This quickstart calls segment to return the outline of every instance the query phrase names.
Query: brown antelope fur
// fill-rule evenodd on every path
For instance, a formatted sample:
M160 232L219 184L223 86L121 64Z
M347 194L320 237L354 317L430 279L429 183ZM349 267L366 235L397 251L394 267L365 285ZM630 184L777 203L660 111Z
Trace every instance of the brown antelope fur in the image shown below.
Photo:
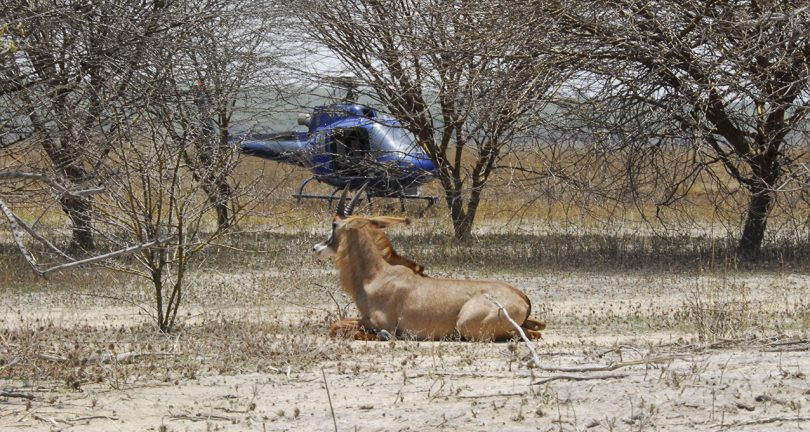
M329 333L350 335L357 339L373 339L371 332L387 331L390 335L403 335L419 339L445 339L459 336L467 340L501 340L513 338L518 334L492 300L498 301L530 338L538 339L545 324L529 319L531 305L526 295L519 290L505 283L494 281L476 281L430 278L422 276L410 266L389 264L381 245L390 247L390 242L381 229L394 224L407 223L407 219L385 216L372 218L344 216L341 204L333 225L333 232L329 239L313 247L315 253L333 255L340 273L341 288L352 297L361 315L360 320L342 320L335 323ZM353 208L354 199L347 208Z
M429 277L424 274L425 267L408 258L400 255L394 250L389 238L380 230L377 234L375 242L387 262L392 265L401 265L409 268L417 274L424 277ZM523 327L528 330L533 330L538 332L545 329L545 323L528 318L523 322ZM356 319L350 319L348 320L341 320L338 326L340 330L334 329L330 332L332 336L339 334L347 334L347 323L352 322L357 323ZM410 218L404 218L403 224L410 225ZM357 331L356 325L350 330ZM531 302L527 297L526 302ZM541 337L538 333L537 338Z
M401 265L409 268L417 274L424 277L429 277L424 274L425 267L408 258L400 255L394 250L390 240L381 230L375 242L382 253L385 260L392 265ZM350 319L346 320L340 320L338 326L330 332L333 337L337 334L347 334L347 329L354 331L362 331L357 329L357 319ZM522 325L527 330L533 330L538 332L545 329L545 323L533 319L527 318ZM405 225L410 224L410 220L405 218ZM347 327L349 322L354 323L354 327ZM363 339L367 336L361 336L360 339ZM529 302L528 297L525 301ZM541 337L538 333L537 338Z
M390 240L381 230L375 240L376 245L382 254L384 259L391 265L400 265L409 268L416 274L426 277L423 266L408 258L400 255L395 251ZM332 324L330 330L330 337L340 336L345 337L350 337L357 340L377 340L377 335L372 332L361 327L359 323L360 319L341 319ZM411 222L406 218L405 225Z
M421 276L426 276L424 273L424 267L410 259L399 255L394 249L389 239L381 229L375 237L374 242L382 254L384 259L391 265L401 265L410 268L415 273ZM408 218L404 218L404 224L410 224L410 220Z

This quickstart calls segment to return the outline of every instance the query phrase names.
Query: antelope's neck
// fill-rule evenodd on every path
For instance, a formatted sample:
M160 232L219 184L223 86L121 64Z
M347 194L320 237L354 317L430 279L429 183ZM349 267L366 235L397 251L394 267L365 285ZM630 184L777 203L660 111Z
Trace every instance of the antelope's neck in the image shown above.
M359 304L367 296L366 288L370 281L376 278L382 268L387 264L381 254L377 249L369 235L361 230L353 230L346 233L339 246L336 260L340 275L341 287Z

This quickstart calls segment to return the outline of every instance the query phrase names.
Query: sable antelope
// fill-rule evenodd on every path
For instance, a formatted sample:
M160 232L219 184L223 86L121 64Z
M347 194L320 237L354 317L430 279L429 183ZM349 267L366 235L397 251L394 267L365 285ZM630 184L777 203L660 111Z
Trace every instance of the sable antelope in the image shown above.
M339 271L341 286L353 299L361 315L360 320L341 320L333 324L330 334L345 333L353 334L356 339L376 339L375 333L384 331L391 335L402 335L419 339L442 339L460 336L464 339L480 341L510 339L518 333L493 300L497 301L522 328L530 338L538 338L545 324L529 319L532 304L523 292L503 282L442 279L425 277L415 270L422 268L406 258L396 255L382 229L395 224L410 222L407 218L382 216L368 218L350 215L364 187L344 206L347 190L343 191L333 220L331 236L325 241L314 246L313 251L320 256L334 256Z

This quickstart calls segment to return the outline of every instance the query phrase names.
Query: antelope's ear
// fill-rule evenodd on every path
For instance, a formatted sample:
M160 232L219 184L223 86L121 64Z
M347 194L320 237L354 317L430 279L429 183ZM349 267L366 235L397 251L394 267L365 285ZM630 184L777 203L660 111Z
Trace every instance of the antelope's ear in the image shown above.
M380 228L386 228L392 225L399 224L410 224L410 218L406 217L377 216L369 219L375 225Z

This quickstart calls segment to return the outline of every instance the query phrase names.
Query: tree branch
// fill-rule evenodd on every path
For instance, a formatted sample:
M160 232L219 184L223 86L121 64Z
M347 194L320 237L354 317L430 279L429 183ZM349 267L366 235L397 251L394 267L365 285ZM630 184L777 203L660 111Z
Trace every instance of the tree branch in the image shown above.
M532 342L528 338L523 330L517 322L513 320L509 314L503 306L499 302L495 300L493 296L489 294L486 294L486 298L496 305L499 309L504 315L511 325L513 326L524 341L532 355L533 362L537 368L542 368L540 358L536 351Z

